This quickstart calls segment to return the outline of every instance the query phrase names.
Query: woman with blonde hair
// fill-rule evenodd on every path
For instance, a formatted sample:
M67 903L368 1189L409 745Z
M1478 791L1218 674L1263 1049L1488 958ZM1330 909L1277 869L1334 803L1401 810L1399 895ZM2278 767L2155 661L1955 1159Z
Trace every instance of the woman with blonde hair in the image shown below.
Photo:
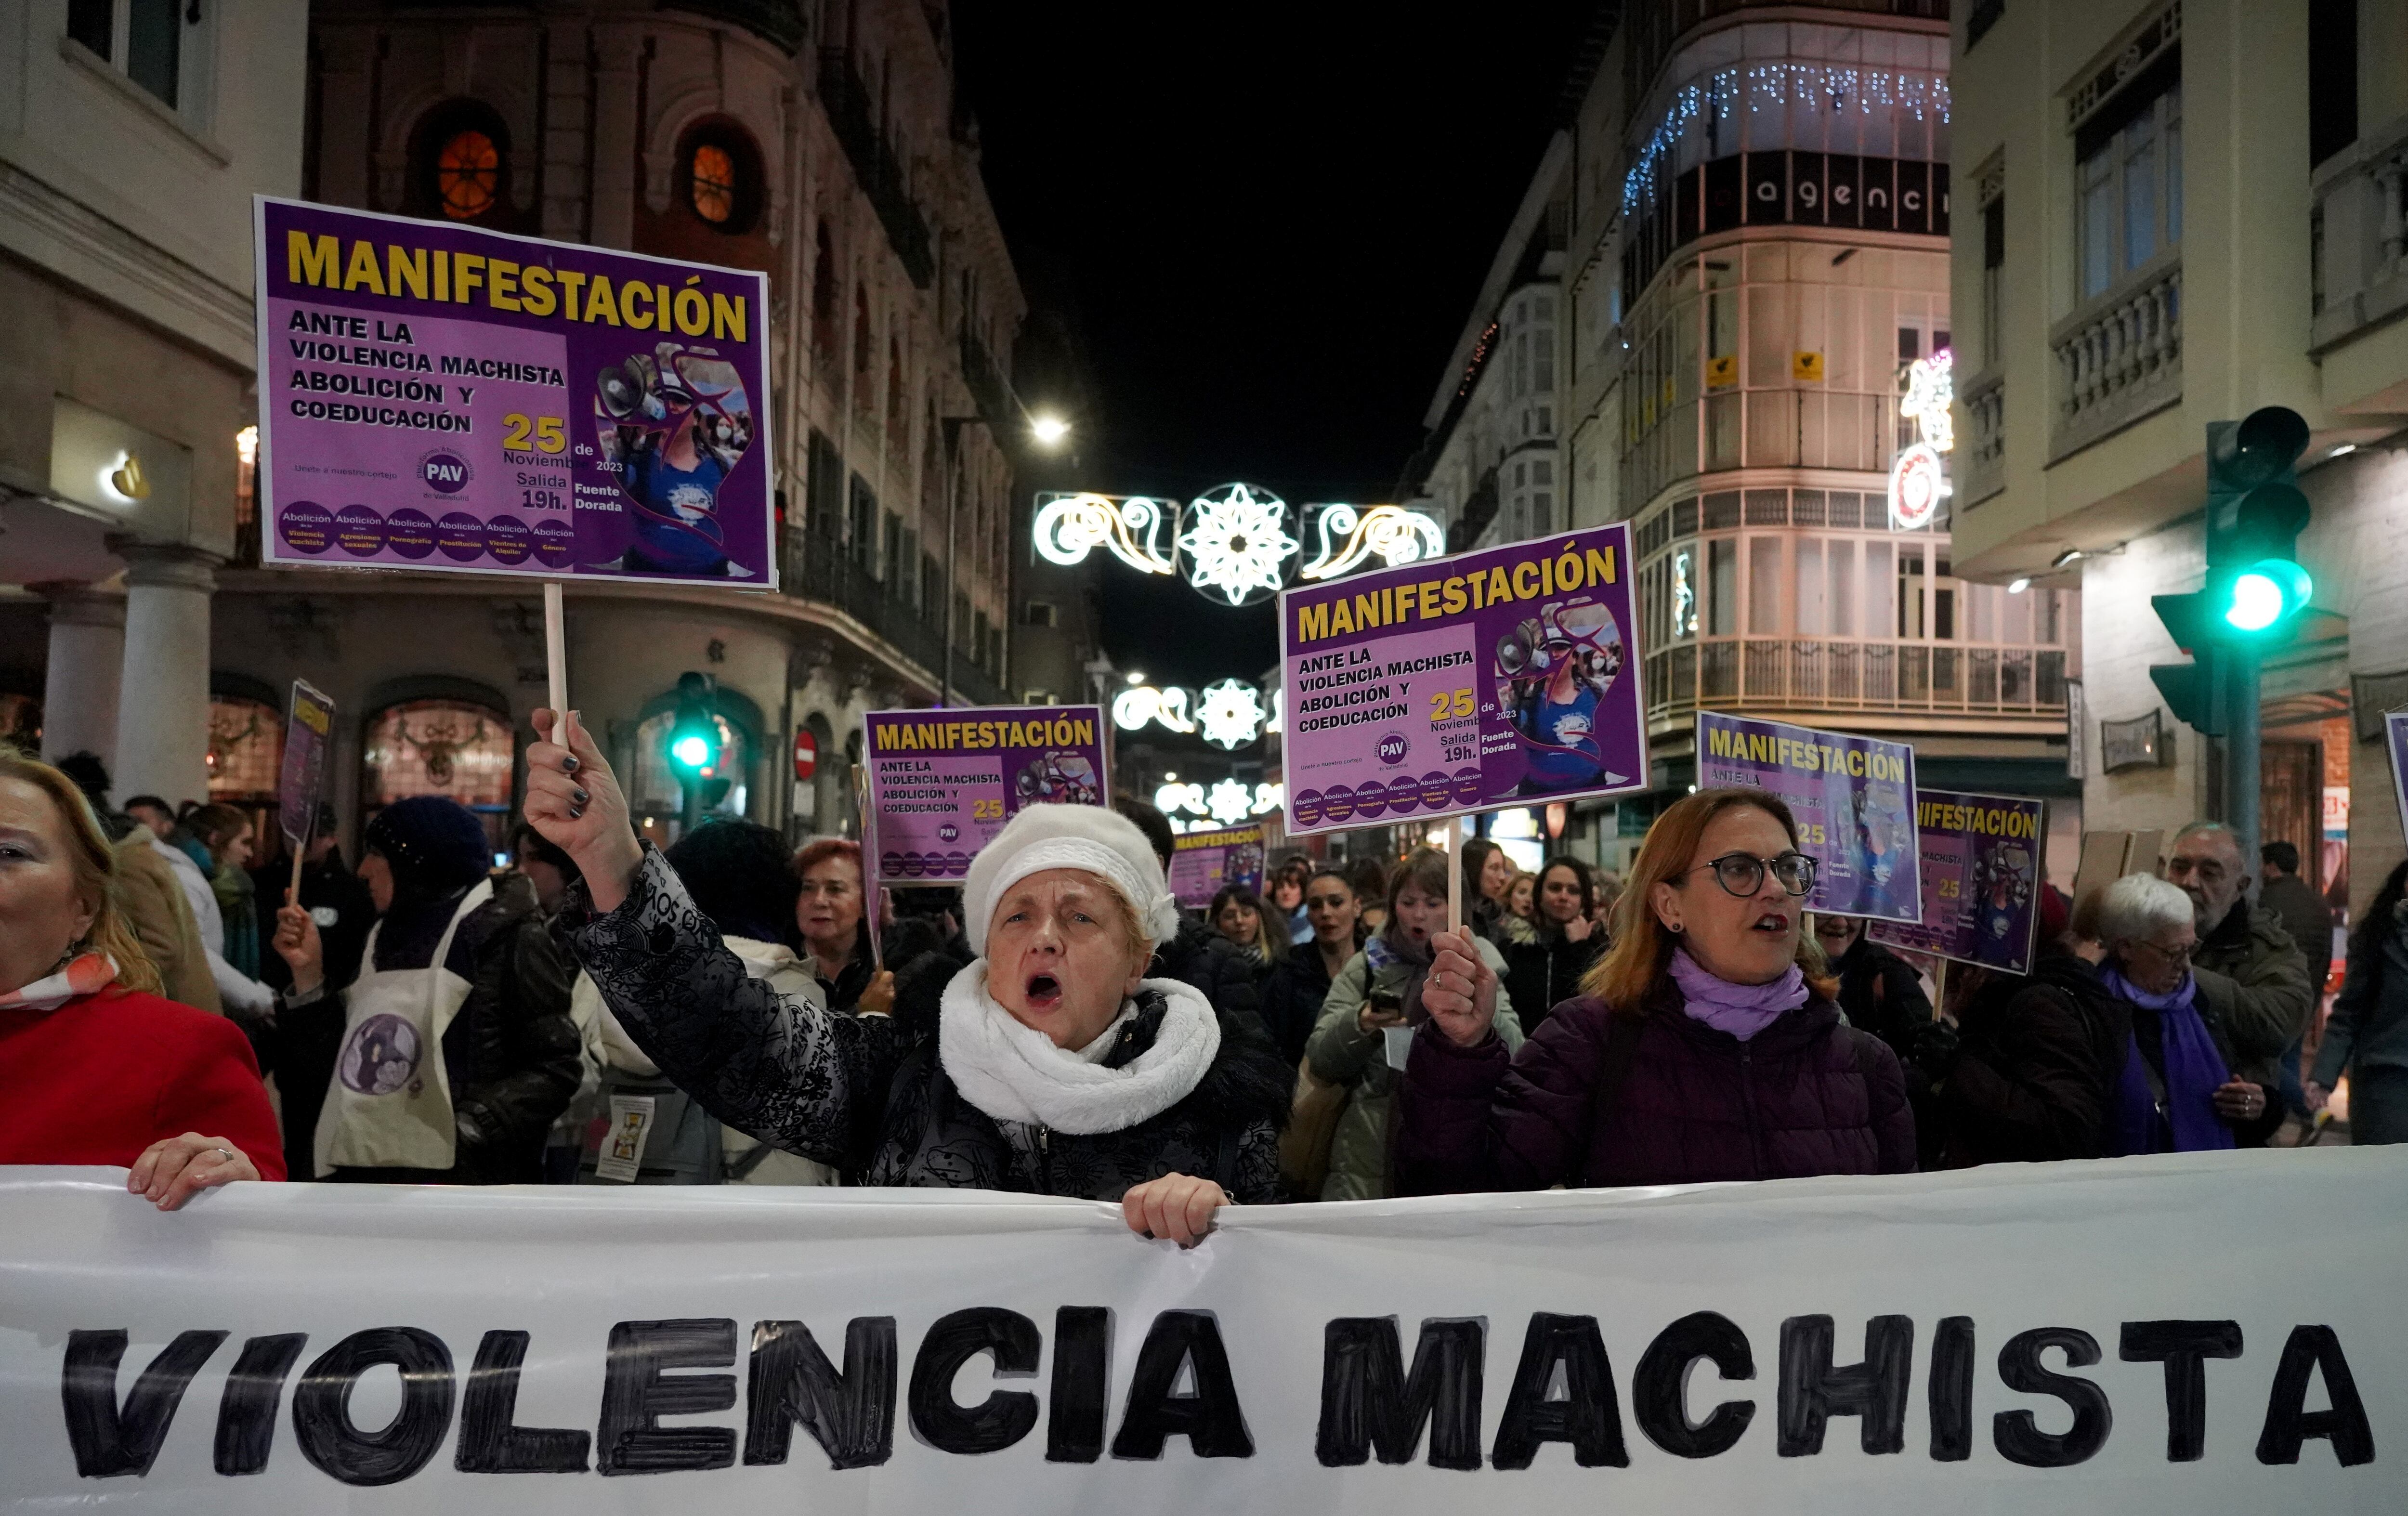
M1821 956L1800 924L1816 864L1799 850L1796 825L1784 803L1757 791L1723 789L1685 796L1654 823L1621 899L1612 949L1582 980L1583 994L1557 1007L1515 1054L1495 1034L1496 978L1455 933L1443 937L1424 999L1431 1019L1414 1039L1401 1097L1397 1166L1400 1194L1676 1183L1909 1171L1915 1166L1914 1129L1899 1063L1885 1043L1845 1025L1836 1006L1808 982Z
M128 1190L174 1210L198 1190L236 1180L284 1177L276 1123L248 1041L226 1019L160 998L155 971L111 900L115 854L72 779L51 767L0 748L0 1165L107 1165L129 1167Z

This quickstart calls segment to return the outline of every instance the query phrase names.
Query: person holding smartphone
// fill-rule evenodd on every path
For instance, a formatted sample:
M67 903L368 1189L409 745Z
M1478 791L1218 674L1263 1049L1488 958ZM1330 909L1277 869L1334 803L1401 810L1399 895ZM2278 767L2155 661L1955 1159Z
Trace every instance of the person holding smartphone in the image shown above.
M1433 961L1433 939L1446 929L1448 855L1435 848L1417 849L1393 872L1388 892L1386 922L1337 974L1304 1053L1315 1077L1352 1087L1349 1101L1331 1137L1328 1176L1319 1197L1326 1200L1383 1198L1391 1194L1388 1163L1390 1108L1400 1083L1411 1029L1428 1018L1421 998ZM1498 991L1494 1026L1510 1050L1523 1042L1521 1025L1506 991ZM1470 938L1494 974L1501 980L1506 966L1497 948L1483 936Z

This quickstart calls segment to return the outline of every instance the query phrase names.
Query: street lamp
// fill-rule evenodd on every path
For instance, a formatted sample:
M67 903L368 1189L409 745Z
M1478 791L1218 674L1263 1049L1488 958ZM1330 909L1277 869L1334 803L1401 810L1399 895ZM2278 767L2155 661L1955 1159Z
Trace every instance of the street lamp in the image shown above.
M1070 423L1058 416L1048 414L1031 417L1029 426L1030 434L1038 445L1049 450L1058 447L1070 432Z

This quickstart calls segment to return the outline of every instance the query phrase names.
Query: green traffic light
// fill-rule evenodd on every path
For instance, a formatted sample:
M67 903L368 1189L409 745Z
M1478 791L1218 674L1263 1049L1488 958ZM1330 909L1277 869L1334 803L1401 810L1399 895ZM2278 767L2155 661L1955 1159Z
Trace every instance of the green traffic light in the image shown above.
M697 770L707 765L712 757L711 745L700 735L688 735L675 740L671 749L671 755L681 765Z
M2230 583L2222 620L2237 631L2253 634L2272 629L2304 608L2314 589L2311 578L2300 565L2287 559L2263 559L2242 570Z

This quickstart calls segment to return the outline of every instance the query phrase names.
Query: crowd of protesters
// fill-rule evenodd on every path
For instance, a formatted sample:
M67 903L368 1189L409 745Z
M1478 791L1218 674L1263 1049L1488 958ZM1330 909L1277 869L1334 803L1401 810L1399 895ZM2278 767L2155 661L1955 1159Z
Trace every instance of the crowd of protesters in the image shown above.
M1525 871L1493 840L1330 866L1298 854L1184 912L1167 890L1172 828L1152 806L1027 807L977 856L964 889L872 892L858 845L715 818L659 851L638 841L609 764L581 732L558 742L545 712L530 752L525 818L498 869L486 822L447 798L414 797L375 813L353 867L319 815L301 858L251 871L250 817L233 808L110 798L107 773L85 754L54 767L0 752L0 1163L123 1164L132 1190L170 1209L199 1188L249 1178L346 1182L890 1184L990 1187L1118 1200L1135 1230L1192 1243L1221 1204L1873 1173L2264 1146L2349 1081L2352 1141L2408 1141L2408 864L2394 871L2349 937L2340 992L2309 1067L2300 1053L2332 958L2333 919L2280 842L2248 868L2233 832L2203 822L2175 835L2161 875L2130 875L2074 904L2043 885L2028 973L1956 965L1938 1007L1914 964L1848 919L1807 912L1816 870L1782 803L1754 791L1703 791L1659 815L1624 880L1567 855Z

